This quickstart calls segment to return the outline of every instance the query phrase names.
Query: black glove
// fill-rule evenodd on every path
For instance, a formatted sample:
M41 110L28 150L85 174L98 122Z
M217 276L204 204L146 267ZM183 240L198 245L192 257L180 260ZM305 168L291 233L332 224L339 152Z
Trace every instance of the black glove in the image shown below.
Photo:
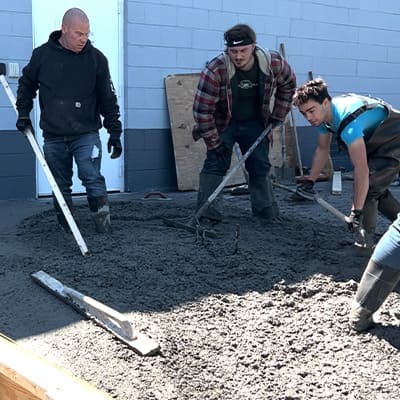
M346 223L347 221L349 231L354 233L359 231L361 226L362 210L354 209L352 209L350 214L346 219Z
M23 133L25 133L25 131L28 127L32 132L34 135L34 130L32 126L32 123L29 117L18 117L16 124L17 129Z
M226 146L224 142L221 142L216 148L211 151L214 151L215 152L217 159L221 161L226 164L230 165L232 154L230 149Z
M314 181L307 179L301 184L297 186L296 192L298 195L306 199L311 200L315 200L316 192L314 189Z
M111 153L111 159L119 158L122 153L122 146L119 133L117 137L117 135L110 134L110 136L107 145L108 153Z

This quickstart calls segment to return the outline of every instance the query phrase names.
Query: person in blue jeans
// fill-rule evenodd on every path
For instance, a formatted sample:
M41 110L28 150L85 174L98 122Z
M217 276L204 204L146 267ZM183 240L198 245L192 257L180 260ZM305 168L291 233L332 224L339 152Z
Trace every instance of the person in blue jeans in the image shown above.
M299 110L312 126L316 127L319 133L318 138L318 144L314 154L311 171L308 180L298 186L297 191L300 196L312 198L315 194L314 184L328 159L332 137L337 140L339 147L348 151L349 157L354 167L353 201L348 219L349 229L357 234L355 244L371 251L375 244L375 234L378 210L392 223L400 211L400 203L393 195L390 190L391 181L400 173L400 112L388 103L380 99L352 93L331 97L326 83L321 77L307 82L297 88L293 98L293 103Z
M195 141L203 139L206 146L206 157L199 178L199 186L197 202L198 211L220 184L230 167L233 147L236 141L244 155L267 126L277 127L282 124L291 108L292 98L296 85L296 76L288 62L276 51L261 48L256 42L256 34L252 28L245 24L237 24L224 32L225 50L208 62L201 72L193 104L193 113L195 124L192 134ZM246 160L245 167L249 175L248 183L252 213L256 218L268 223L280 220L279 208L273 192L273 188L269 174L271 165L269 159L270 132ZM220 194L201 216L202 222L219 223L223 219L222 198Z
M97 232L110 232L111 228L110 213L105 179L101 173L102 148L98 130L104 125L110 135L107 145L111 158L118 158L122 152L122 146L120 138L122 130L119 107L110 75L107 58L88 41L90 29L88 16L79 8L71 8L64 14L61 29L51 33L47 42L33 50L29 63L24 67L18 85L16 106L18 111L17 129L23 132L29 127L33 132L30 114L37 91L39 93L40 117L40 127L43 131L44 143L44 156L68 206L72 208L72 191L73 161L75 161L79 178L86 189L88 203ZM58 221L64 229L68 231L68 225L57 201L53 195Z
M373 315L381 306L396 286L400 280L400 213L397 218L381 238L377 244L363 274L356 294L351 306L350 317L350 326L355 330L361 332L373 327L374 323L373 319Z

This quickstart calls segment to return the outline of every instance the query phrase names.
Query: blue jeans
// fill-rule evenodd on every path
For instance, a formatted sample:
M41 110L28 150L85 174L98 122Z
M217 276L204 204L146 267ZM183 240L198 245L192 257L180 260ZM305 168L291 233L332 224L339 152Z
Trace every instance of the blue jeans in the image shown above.
M201 174L204 177L208 176L208 189L203 185L201 178L199 192L203 200L198 201L198 205L204 201L218 185L218 180L213 178L214 183L211 187L211 176L223 178L230 166L233 146L235 142L239 145L242 154L245 154L261 134L264 129L262 121L258 120L250 120L246 121L232 121L226 129L221 133L221 137L224 147L228 149L223 157L217 154L215 150L208 150ZM269 178L269 173L271 165L269 159L269 141L266 136L253 151L245 161L245 166L249 176L248 184L252 211L254 215L270 219L278 216L278 207L274 195L271 182Z
M397 219L393 222L385 233L381 238L378 243L371 257L375 262L385 267L388 267L398 271L400 270L400 214L399 212Z
M105 180L100 171L101 167L102 148L100 138L98 132L88 132L90 133L74 136L65 136L46 138L43 146L45 158L52 173L66 201L71 201L73 169L73 159L77 166L78 176L86 190L87 198L93 198L107 196L107 192Z
M242 153L244 155L247 151L260 135L264 128L261 121L252 120L250 121L232 121L226 129L221 134L221 138L224 143L230 150L231 155L233 146L236 141L239 145ZM266 137L254 150L245 162L245 167L248 172L250 177L267 177L271 166L268 155L269 151L269 141ZM213 150L207 152L207 156L202 171L203 173L224 176L230 167L230 156L223 160L219 159Z

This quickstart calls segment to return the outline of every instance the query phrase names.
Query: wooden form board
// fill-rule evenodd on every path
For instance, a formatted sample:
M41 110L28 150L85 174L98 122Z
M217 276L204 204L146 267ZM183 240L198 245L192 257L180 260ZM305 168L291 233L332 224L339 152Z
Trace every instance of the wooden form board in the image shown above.
M206 154L206 147L202 139L196 142L192 139L192 131L194 124L192 109L195 93L199 79L200 73L190 73L188 74L180 74L168 75L165 79L165 84L173 143L175 159L177 178L178 190L182 191L197 190L198 186L199 174L204 162ZM246 183L243 172L240 169L231 179L228 185L234 185ZM237 162L237 157L233 155L232 165Z
M70 374L66 371L24 348L0 333L0 400L73 400L111 400L111 397L88 383Z

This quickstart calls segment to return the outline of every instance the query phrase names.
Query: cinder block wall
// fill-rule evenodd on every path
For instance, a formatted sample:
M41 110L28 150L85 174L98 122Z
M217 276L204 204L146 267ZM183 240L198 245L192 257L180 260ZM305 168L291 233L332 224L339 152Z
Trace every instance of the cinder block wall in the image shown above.
M240 0L124 0L125 66L125 147L127 155L125 162L125 189L135 191L176 189L176 178L169 120L163 80L169 74L199 72L205 62L223 50L222 32L238 22L249 23L257 32L259 46L278 49L281 42L285 44L287 57L296 72L299 83L305 81L309 71L326 79L333 95L345 92L359 92L382 97L400 108L400 73L400 33L398 29L400 18L400 3L396 0L377 2L370 0L348 2L344 0L277 0L248 2ZM0 198L14 198L28 195L17 190L22 185L4 185L13 177L27 188L35 187L35 162L24 140L10 141L8 136L15 131L15 115L3 90L0 90L0 184L2 188ZM0 3L0 62L17 62L21 69L29 59L32 49L31 0L15 0ZM313 133L296 110L296 120L299 127L302 155L306 161L311 157L309 139ZM27 165L23 170L8 165L13 171L6 171L7 156L21 154L20 163ZM15 92L17 80L9 77L10 85ZM35 189L27 197L35 197ZM33 173L26 176L26 170Z
M29 144L22 134L15 129L16 115L9 99L1 85L0 93L0 199L27 198L34 198L36 194L36 165L34 156ZM32 51L31 1L17 1L9 2L3 1L0 5L0 62L5 62L8 70L8 63L18 63L21 67L25 64ZM16 94L17 78L7 76L6 78L14 94Z
M345 92L356 92L379 96L400 107L400 95L398 89L400 82L400 32L398 28L400 20L400 4L395 0L390 0L378 3L371 0L350 2L342 0L274 0L266 2L246 2L239 0L178 0L152 1L128 0L126 5L127 77L125 112L128 144L140 152L140 136L135 137L136 133L156 129L169 135L168 111L164 91L164 78L169 74L197 72L203 67L205 62L223 50L222 33L234 24L241 22L250 24L257 32L259 45L278 50L280 43L284 43L288 60L296 72L299 84L307 80L309 71L326 79L333 95ZM296 122L299 127L300 143L304 165L310 165L316 139L316 133L296 110ZM333 158L335 168L351 168L348 156L334 153ZM127 183L134 172L137 179L133 186L142 184L140 166L134 171L128 168ZM173 173L168 169L163 169L165 174ZM165 153L165 149L160 149L160 156ZM161 187L164 179L160 179Z

